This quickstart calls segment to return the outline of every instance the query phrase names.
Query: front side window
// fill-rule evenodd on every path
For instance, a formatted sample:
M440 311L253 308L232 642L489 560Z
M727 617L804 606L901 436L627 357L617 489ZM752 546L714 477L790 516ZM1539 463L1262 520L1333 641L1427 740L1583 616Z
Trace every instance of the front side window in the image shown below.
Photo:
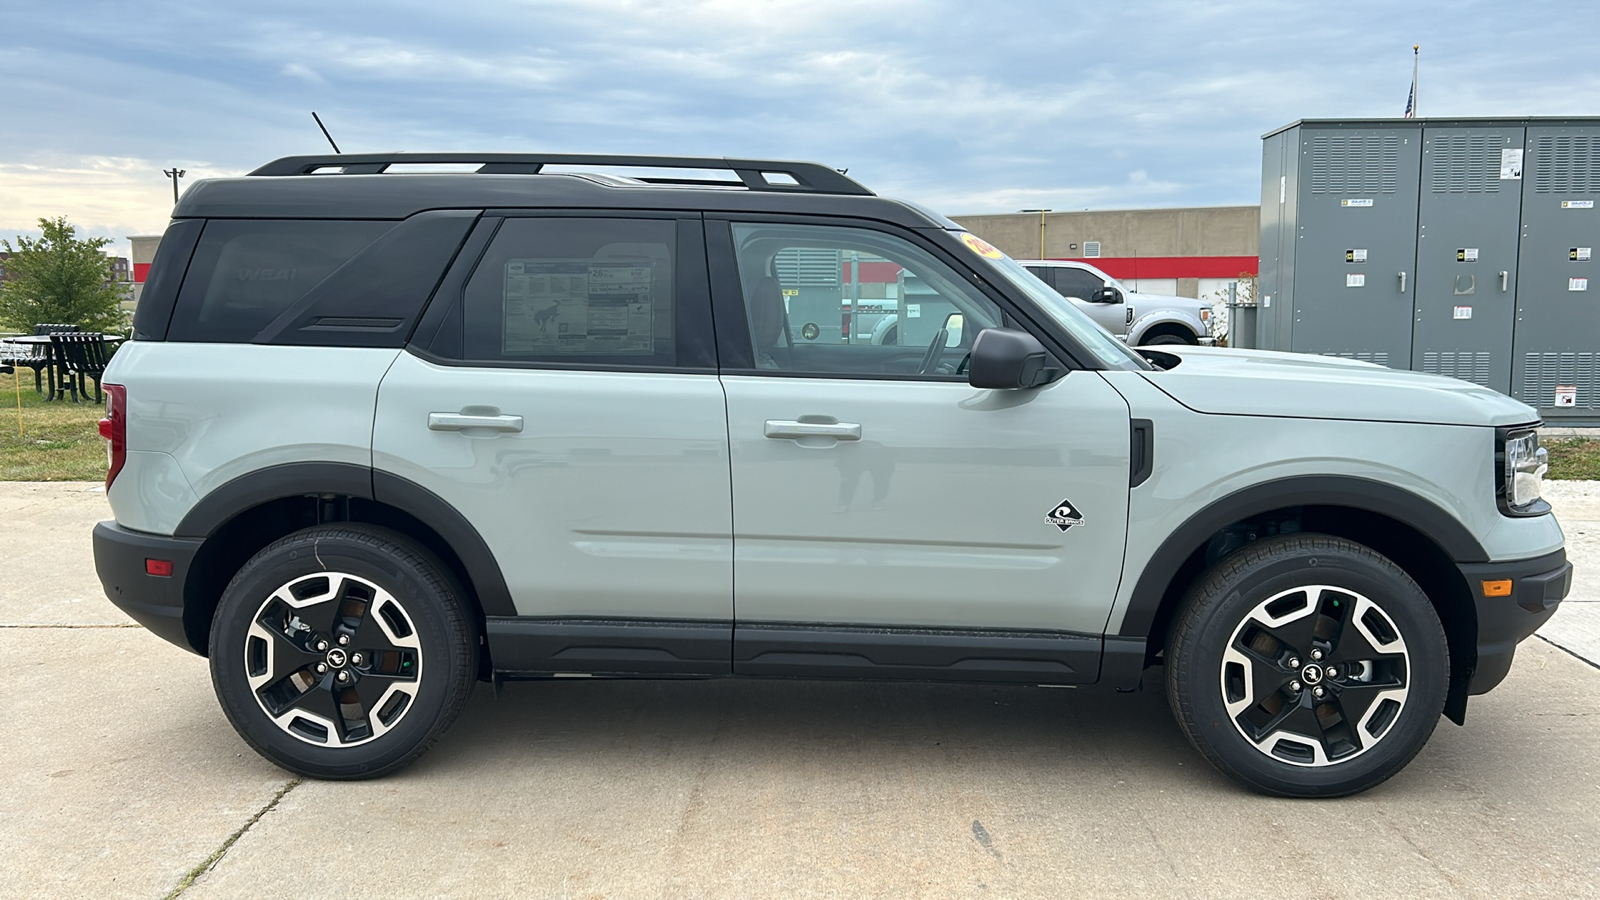
M465 287L458 319L447 326L450 331L460 328L459 353L466 360L490 362L632 366L673 366L677 364L674 263L676 256L676 223L671 220L539 217L506 219Z
M1063 296L1074 297L1087 301L1098 291L1105 287L1104 281L1092 273L1079 269L1068 267L1055 268L1053 285Z
M733 223L732 234L755 368L762 371L814 375L958 379L965 373L965 359L979 330L1003 324L999 308L933 255L900 237L864 228L813 225Z

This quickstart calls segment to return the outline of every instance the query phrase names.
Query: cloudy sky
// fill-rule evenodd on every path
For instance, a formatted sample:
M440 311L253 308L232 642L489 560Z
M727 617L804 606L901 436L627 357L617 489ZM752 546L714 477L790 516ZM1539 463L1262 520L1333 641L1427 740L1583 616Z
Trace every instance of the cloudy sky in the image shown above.
M327 149L308 112L318 110L345 151L444 150L620 152L813 159L843 168L877 192L916 200L947 213L1256 203L1262 132L1301 117L1400 115L1410 84L1412 43L1422 44L1421 111L1427 115L1600 114L1600 72L1593 45L1600 9L1581 2L1266 2L1262 0L1035 2L928 0L559 0L215 3L136 0L106 3L0 0L0 237L29 232L39 216L66 215L86 232L116 237L162 230L172 202L162 168L184 167L189 178L242 173L276 156Z

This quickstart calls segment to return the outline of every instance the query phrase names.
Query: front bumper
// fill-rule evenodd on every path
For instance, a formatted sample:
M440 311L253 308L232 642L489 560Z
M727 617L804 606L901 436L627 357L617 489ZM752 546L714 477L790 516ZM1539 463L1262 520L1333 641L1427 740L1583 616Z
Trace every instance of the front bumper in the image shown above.
M1570 590L1573 570L1563 550L1527 560L1457 565L1473 596L1477 611L1477 663L1467 690L1471 694L1483 694L1499 684L1509 671L1517 644L1531 635L1550 618ZM1503 596L1487 596L1485 582L1511 581L1510 593Z
M127 530L110 520L97 523L93 531L93 546L96 569L107 597L114 604L156 635L191 652L200 652L187 633L184 620L184 589L192 562L203 540L170 537ZM171 561L171 576L154 576L147 573L147 560Z

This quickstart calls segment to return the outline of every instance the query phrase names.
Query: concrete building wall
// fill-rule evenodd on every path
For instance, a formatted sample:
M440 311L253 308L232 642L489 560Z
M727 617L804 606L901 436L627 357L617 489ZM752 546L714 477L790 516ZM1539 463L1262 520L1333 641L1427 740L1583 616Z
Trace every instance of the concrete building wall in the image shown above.
M1260 225L1259 206L1243 206L1058 212L955 216L957 222L1016 258L1074 259L1088 261L1141 291L1196 297L1222 289L1239 275L1257 272ZM1098 256L1090 255L1090 244L1098 242Z

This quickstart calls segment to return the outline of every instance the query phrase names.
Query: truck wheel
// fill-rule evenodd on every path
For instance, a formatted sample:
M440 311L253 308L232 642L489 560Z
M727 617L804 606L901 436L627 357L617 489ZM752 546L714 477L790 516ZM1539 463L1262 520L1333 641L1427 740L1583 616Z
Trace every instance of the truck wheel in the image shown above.
M476 640L457 588L438 559L397 532L364 525L330 525L304 529L275 542L256 554L234 577L222 596L210 633L212 681L222 708L242 738L264 757L290 771L317 778L352 779L382 776L415 760L447 730L463 707L476 678Z
M1195 345L1198 341L1186 339L1182 336L1168 333L1156 335L1141 342L1140 346L1177 345Z
M1324 535L1298 534L1265 539L1221 561L1195 584L1165 644L1168 700L1188 740L1219 770L1256 791L1290 797L1334 797L1357 793L1381 783L1404 767L1427 742L1443 709L1450 675L1445 635L1431 603L1415 582L1388 558L1351 541Z

